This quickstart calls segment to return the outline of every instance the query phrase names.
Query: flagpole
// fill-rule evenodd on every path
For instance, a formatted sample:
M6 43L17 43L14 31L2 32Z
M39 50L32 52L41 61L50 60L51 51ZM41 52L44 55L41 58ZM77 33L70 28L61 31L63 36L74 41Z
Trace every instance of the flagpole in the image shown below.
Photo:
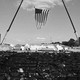
M22 4L24 0L21 0L21 2L13 18L9 26L9 27L6 32L1 43L1 45L2 45L5 39L5 38L10 30L15 19L19 11Z
M74 32L75 35L77 39L78 39L78 38L75 27L74 26L73 22L70 15L66 6L64 0L62 0L64 7L68 15L70 21L72 25Z

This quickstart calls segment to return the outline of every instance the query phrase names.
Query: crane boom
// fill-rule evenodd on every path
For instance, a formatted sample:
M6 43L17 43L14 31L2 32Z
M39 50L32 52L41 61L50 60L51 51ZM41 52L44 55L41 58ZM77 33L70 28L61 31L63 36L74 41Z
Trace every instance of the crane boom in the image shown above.
M7 34L10 30L15 19L17 15L22 4L24 0L21 0L21 2L13 18L9 26L9 27L6 32L1 43L2 45L4 41L6 36L7 36Z
M74 32L75 35L78 40L78 37L76 33L76 29L75 28L72 20L67 8L65 4L64 0L62 0L63 4L68 16L73 28Z

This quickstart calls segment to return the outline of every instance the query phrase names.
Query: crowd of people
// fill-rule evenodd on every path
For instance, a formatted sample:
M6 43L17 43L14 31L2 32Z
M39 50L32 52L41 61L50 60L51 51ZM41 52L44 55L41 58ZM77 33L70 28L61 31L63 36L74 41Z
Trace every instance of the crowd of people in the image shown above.
M70 79L75 80L79 80L80 78L79 79L80 73L80 53L70 52L72 53L59 53L61 54L57 53L59 54L44 52L46 53L32 52L26 52L28 53L24 52L23 53L11 52L2 52L4 51L0 52L0 80L72 80Z

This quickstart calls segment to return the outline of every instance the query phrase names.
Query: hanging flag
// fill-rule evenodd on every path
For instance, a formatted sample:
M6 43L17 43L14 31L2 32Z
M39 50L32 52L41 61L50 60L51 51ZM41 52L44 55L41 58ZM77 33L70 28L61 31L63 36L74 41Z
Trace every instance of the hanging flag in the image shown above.
M50 10L44 9L39 9L35 8L35 16L36 26L39 30L43 24L44 26L45 24L46 23L49 11Z
M43 25L45 25L47 20L49 10L44 10L43 13Z

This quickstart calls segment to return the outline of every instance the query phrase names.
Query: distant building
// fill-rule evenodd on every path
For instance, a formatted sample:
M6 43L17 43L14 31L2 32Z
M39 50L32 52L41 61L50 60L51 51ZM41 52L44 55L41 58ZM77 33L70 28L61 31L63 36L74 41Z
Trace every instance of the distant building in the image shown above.
M23 49L21 47L22 45L21 44L17 44L14 46L14 50L18 51Z
M10 44L4 44L0 45L0 51L8 51L12 50L12 46L11 48Z

